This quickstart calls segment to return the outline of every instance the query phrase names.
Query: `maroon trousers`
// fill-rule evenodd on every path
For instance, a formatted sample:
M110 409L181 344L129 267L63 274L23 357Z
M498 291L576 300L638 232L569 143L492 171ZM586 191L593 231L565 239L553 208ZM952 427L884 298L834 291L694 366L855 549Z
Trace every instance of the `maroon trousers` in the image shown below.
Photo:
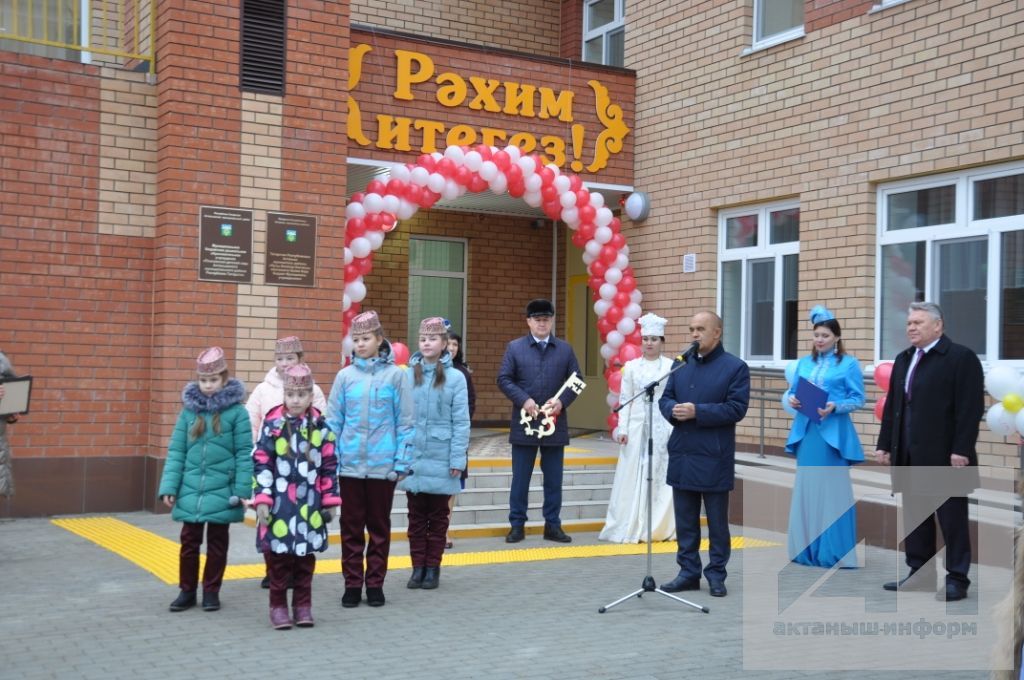
M407 492L408 520L408 537L412 567L437 567L441 565L449 522L448 495L421 493L415 494Z
M365 584L367 588L381 588L385 579L390 546L391 514L396 483L389 480L340 477L339 482L342 505L340 522L342 543L342 569L346 588L361 588ZM369 544L367 547L364 531L369 534ZM364 579L364 548L366 562Z
M206 530L207 549L206 554L207 558L203 575L203 592L216 593L220 590L227 561L229 542L229 524L183 522L180 538L181 545L179 564L179 587L184 591L196 591L198 582L200 547L203 542L204 526Z
M289 584L294 577L292 601L292 607L311 607L311 597L313 576L315 571L316 559L315 555L311 554L302 557L291 554L279 554L265 551L264 555L270 579L269 603L271 608L287 607L287 592Z

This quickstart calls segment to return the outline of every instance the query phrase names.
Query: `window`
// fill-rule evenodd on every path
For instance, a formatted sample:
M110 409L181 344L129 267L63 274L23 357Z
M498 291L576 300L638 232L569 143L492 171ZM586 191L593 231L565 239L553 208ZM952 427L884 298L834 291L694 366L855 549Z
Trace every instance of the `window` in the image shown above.
M803 37L803 10L804 0L754 0L754 25L753 48L763 48L796 38Z
M798 347L798 322L799 206L790 202L723 211L719 215L720 244L719 249L720 273L719 310L724 322L723 343L728 351L748 361L772 362L797 358Z
M584 9L583 61L622 67L624 63L624 8L625 0L585 0Z
M1024 360L1024 164L1016 164L881 186L878 197L879 231L877 310L879 333L878 357L887 360L907 346L905 327L907 308L912 301L934 300L943 309L946 333L954 340L969 347L984 360Z
M465 323L466 262L467 244L464 239L448 239L437 237L411 237L409 244L408 344L413 352L416 348L420 320L438 315L450 321L452 330L463 336L465 342L467 337Z
M81 38L84 21L81 14L83 10L88 11L88 5L83 6L82 0L0 0L0 50L67 60L79 60L80 52L62 46L77 46L82 44Z

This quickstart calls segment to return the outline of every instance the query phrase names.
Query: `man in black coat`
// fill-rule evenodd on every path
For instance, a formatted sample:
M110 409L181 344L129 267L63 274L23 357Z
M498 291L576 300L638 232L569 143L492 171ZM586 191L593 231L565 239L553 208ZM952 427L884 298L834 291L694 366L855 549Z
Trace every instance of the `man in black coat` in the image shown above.
M935 565L929 563L936 553L936 517L946 546L946 582L935 598L950 601L966 598L970 582L968 576L971 560L967 496L978 484L976 443L984 407L984 376L980 360L969 348L951 342L945 334L941 309L933 303L917 302L910 306L906 332L912 345L896 357L891 375L875 457L880 464L893 465L893 488L903 493L903 507L909 526L918 525L905 537L904 546L910 574L902 580L884 583L885 590L931 590L935 588ZM939 477L905 469L922 466L956 469Z
M512 483L510 493L510 528L505 541L515 543L524 540L529 488L538 450L540 451L544 493L543 514L545 522L544 539L567 543L572 539L561 528L562 485L564 448L569 441L567 417L564 412L578 394L569 388L558 395L559 389L574 372L578 374L580 369L572 348L567 342L557 339L551 332L555 311L551 301L536 298L527 305L526 316L530 333L508 343L497 378L497 385L512 403L509 440L512 445ZM533 418L542 418L547 414L556 418L554 430L550 435L539 437L540 421L530 422L530 435L521 421L521 409Z
M672 487L678 547L677 560L680 570L676 578L661 587L666 593L700 589L701 563L698 549L701 537L700 510L703 501L707 520L710 549L709 562L704 571L712 597L726 596L726 567L731 551L731 538L728 523L729 492L734 488L735 468L735 425L745 417L749 402L750 379L748 366L739 358L725 351L721 343L722 319L714 312L700 312L691 319L689 328L692 340L699 344L695 355L669 378L659 404L661 412L674 428L667 445L669 457L666 482Z

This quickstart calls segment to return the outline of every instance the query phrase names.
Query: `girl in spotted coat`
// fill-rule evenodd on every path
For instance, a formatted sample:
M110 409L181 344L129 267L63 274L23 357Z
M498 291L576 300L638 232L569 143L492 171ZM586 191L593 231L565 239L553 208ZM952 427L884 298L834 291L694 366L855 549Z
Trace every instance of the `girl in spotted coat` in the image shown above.
M254 452L254 504L258 518L257 547L267 558L270 582L270 620L274 629L288 629L294 624L301 627L314 626L311 608L311 589L316 560L315 553L325 551L328 545L327 529L332 509L341 504L336 475L335 437L319 410L312 406L314 381L307 365L289 367L284 374L284 403L271 409L264 420ZM288 613L287 592L290 582L294 582L292 600L292 618Z

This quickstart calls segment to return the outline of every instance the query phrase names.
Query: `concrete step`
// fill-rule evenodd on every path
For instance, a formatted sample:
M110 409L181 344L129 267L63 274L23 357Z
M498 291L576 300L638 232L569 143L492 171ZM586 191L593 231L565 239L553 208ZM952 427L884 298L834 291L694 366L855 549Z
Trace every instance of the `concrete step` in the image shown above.
M466 507L472 507L507 504L509 499L509 487L493 487L475 489L467 488L457 495L457 504ZM586 500L602 501L607 503L610 497L611 489L611 484L602 484L592 485L576 484L574 485L564 485L562 494L563 504L571 501ZM528 501L530 505L543 503L543 486L536 485L529 488ZM407 506L407 495L403 492L397 492L394 498L393 510L404 510Z
M590 485L611 485L614 479L614 467L610 468L581 469L566 467L563 473L563 487L573 486L577 484ZM511 484L511 469L501 469L479 470L473 467L466 481L466 489L464 493L471 489L490 488L502 488L507 490ZM537 469L532 478L532 484L542 484L543 474Z

